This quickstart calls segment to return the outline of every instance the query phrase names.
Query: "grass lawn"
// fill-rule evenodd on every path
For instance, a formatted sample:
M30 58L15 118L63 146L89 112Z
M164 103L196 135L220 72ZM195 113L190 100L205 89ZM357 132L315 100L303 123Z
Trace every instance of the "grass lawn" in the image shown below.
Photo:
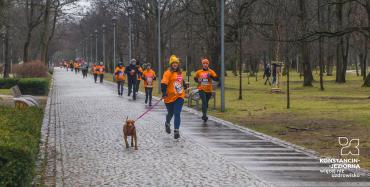
M35 173L34 169L38 151L39 150L40 132L43 117L43 113L41 109L33 108L29 108L25 110L20 110L10 107L0 106L0 173L0 186L29 186Z
M0 89L0 95L11 95L11 90L9 89Z
M243 99L239 101L239 76L235 76L229 71L225 81L226 92L225 95L226 109L225 113L220 112L220 89L217 90L217 94L216 111L210 111L210 115L218 117L252 129L287 141L316 151L323 156L332 156L338 158L340 157L340 148L338 142L338 137L343 136L360 139L360 152L361 166L370 170L370 88L360 87L363 83L362 78L348 72L346 84L339 84L335 83L335 76L324 76L324 91L320 91L319 86L319 76L314 71L314 78L313 87L302 87L302 81L297 73L291 72L290 78L291 108L287 110L286 83L286 77L283 77L282 86L282 93L278 94L272 94L269 86L263 85L262 74L258 74L257 81L255 77L250 77L249 84L248 83L246 74L243 74ZM112 80L111 74L106 74L106 80ZM158 96L156 86L153 92L153 94ZM192 76L190 79L192 86L195 86ZM210 107L213 106L213 100L210 100ZM142 85L140 90L143 90Z

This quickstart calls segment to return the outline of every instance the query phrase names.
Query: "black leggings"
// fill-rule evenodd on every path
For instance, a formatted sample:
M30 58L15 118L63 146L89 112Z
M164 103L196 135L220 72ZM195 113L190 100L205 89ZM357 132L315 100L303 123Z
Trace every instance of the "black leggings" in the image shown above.
M104 75L105 74L101 74L99 75L100 79L100 83L103 83Z
M146 97L145 102L146 104L148 101L149 98L149 103L151 106L152 100L152 92L153 88L150 88L146 87L145 90Z
M136 86L136 78L129 78L128 81L128 96L130 96L133 91L133 96L134 100L136 98L136 94L135 90Z
M99 75L95 74L92 74L94 75L94 80L96 84L97 81L97 76Z
M136 81L135 91L138 92L140 84L141 81L139 80Z
M118 95L122 95L123 93L123 91L124 81L117 81L117 83Z
M199 94L202 101L202 109L203 117L206 117L207 116L208 104L209 101L212 96L212 93L208 93L203 91L202 89L200 92L199 90Z

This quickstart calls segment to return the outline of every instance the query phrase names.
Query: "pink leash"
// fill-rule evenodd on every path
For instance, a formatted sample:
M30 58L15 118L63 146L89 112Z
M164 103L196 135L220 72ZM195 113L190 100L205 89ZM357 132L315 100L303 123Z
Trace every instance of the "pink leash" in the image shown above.
M161 102L163 98L162 98L159 100L152 106L146 111L135 120L135 122L140 119L148 113L156 106Z

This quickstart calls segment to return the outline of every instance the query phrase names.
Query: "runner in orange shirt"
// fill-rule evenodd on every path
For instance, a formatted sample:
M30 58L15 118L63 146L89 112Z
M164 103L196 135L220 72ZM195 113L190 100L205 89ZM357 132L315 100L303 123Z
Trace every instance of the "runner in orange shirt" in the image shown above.
M97 70L97 65L94 63L91 70L94 78L94 81L96 84L97 80L97 75L98 77Z
M212 80L217 81L218 81L218 79L217 75L214 71L209 68L209 60L207 59L202 59L202 69L197 71L195 74L194 80L198 83L198 87L200 97L202 101L202 111L203 115L202 118L205 123L208 119L207 114L208 107L208 103L212 95L213 86L212 85Z
M145 96L145 104L147 104L149 98L149 106L152 106L152 94L154 82L155 79L156 81L156 76L155 72L151 69L151 64L148 63L146 67L146 69L143 73L142 78L144 80Z
M136 63L136 66L138 70L138 74L136 84L135 91L137 95L138 93L138 92L140 84L142 78L143 70L141 66L140 67L140 63L138 60Z
M124 76L125 67L124 67L122 62L121 61L115 69L115 81L117 82L118 94L120 96L124 95L123 94L123 88L125 81L125 74Z
M186 86L182 73L182 71L179 66L180 66L180 61L175 55L171 55L169 62L170 68L166 71L164 73L161 83L162 99L163 97L168 112L166 116L165 128L167 133L169 134L171 133L170 124L172 118L174 115L174 138L176 139L180 138L179 130L181 121L180 115L182 110L182 107L184 102Z
M105 70L105 66L104 68L103 62L99 62L101 63L97 66L96 67L96 71L98 76L99 74L100 82L101 83L103 83L104 76Z

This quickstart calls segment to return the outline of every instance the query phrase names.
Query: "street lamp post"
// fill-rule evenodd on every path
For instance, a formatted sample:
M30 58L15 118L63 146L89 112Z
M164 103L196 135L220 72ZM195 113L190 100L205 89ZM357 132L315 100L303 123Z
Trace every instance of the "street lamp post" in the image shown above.
M128 28L129 44L129 63L132 58L132 35L131 31L132 33L131 24L131 19L132 11L133 7L131 6L129 6L127 10L128 12L129 27Z
M88 39L87 36L84 40L85 52L85 57L88 64L89 66L90 62L88 56Z
M96 28L95 33L95 61L97 64L98 60L98 31Z
M90 34L90 61L93 61L93 41L94 37L93 34ZM96 63L95 61L94 63Z
M106 26L104 23L102 26L102 48L103 52L102 50L103 56L103 60L102 60L104 64L106 63L106 59L105 48L105 32Z
M224 52L224 0L221 0L221 37L220 35L221 43L221 112L225 112L225 89L224 84L225 78L225 74L224 57L225 59Z
M157 23L158 31L157 30L158 38L158 42L157 46L158 54L158 74L159 80L157 81L158 83L158 93L162 92L161 91L160 87L161 87L162 70L161 61L161 28L160 11L161 6L160 5L161 1L159 0L157 0L157 19L158 19Z
M116 67L116 29L117 17L115 16L112 17L113 29L113 69L112 67L113 71L111 72L114 72L114 68Z

